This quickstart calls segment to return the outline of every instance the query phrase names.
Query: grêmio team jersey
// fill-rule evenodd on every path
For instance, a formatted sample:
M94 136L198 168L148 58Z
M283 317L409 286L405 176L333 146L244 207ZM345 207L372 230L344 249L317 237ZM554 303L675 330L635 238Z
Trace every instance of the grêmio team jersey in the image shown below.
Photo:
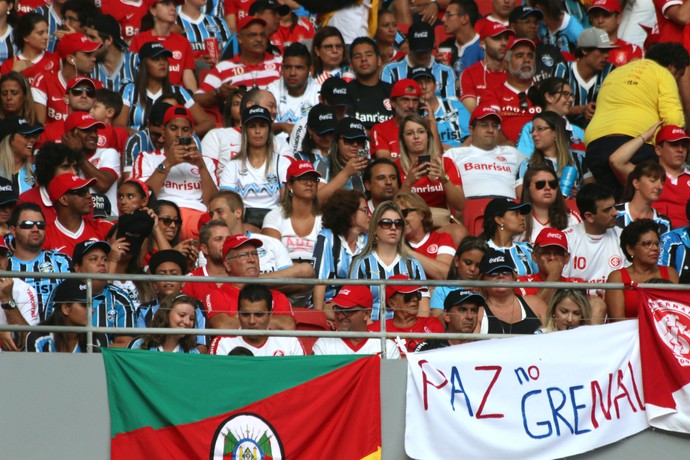
M604 235L590 235L585 232L584 224L580 223L564 230L568 243L569 250L571 254L570 260L563 270L563 276L569 278L580 278L588 282L605 282L611 272L629 265L620 247L620 235L622 230L618 227L609 228Z
M273 208L279 204L281 187L287 182L287 170L292 160L282 155L274 154L267 172L265 162L257 168L251 165L248 160L234 159L227 163L220 178L220 189L229 189L241 195L246 208L261 208L266 209Z

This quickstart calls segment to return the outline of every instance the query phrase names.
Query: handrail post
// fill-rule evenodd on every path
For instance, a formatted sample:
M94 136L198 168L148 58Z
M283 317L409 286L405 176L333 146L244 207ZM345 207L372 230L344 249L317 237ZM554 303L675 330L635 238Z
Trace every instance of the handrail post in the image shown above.
M381 283L380 287L379 302L380 302L379 311L380 334L381 346L381 355L382 359L387 359L386 334L386 309L385 294L386 292L385 287L385 283Z
M87 348L86 353L93 353L93 315L92 282L92 278L88 277L86 281L87 308L87 317L86 332L87 336L86 347Z

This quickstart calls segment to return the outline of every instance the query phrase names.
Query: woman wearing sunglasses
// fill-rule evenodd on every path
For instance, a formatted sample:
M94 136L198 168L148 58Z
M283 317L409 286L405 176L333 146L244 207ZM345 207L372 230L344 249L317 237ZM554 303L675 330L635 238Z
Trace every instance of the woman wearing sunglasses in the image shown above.
M482 313L480 309L479 333L508 334L532 334L542 326L547 307L546 303L537 296L522 296L514 294L514 288L510 287L495 286L484 288L487 305ZM515 266L510 254L490 249L483 258L480 264L481 280L493 282L511 282L516 280Z
M404 244L405 222L400 208L393 201L383 201L375 210L371 218L369 229L369 239L361 254L353 260L349 278L356 279L366 279L385 280L396 274L404 274L415 280L425 280L426 276L422 265L414 258L410 256L408 250ZM383 300L379 285L375 285L370 288L375 299L371 317L374 321L379 320L379 309ZM428 293L419 303L419 317L429 317L429 302ZM387 312L386 318L392 318L392 312Z
M659 266L658 261L660 250L659 225L651 219L640 219L631 223L624 228L620 236L620 246L630 266L613 271L608 276L607 283L622 283L627 286L646 282L653 278L669 280L673 283L680 283L677 271L671 267ZM604 298L607 307L608 321L612 322L632 318L637 318L639 301L637 292L630 289L622 290L606 289Z
M529 159L523 161L519 169L516 184L516 196L521 196L523 184L523 177L528 167L538 164L546 163L552 165L560 181L565 177L570 190L562 190L567 197L574 197L578 189L583 183L593 181L593 177L583 166L584 154L579 151L571 150L568 133L566 129L565 119L561 116L554 112L543 112L533 117L532 136L535 148Z
M531 211L531 205L526 203L519 203L506 198L495 198L487 205L484 215L483 227L484 231L482 237L486 239L489 248L510 254L512 262L516 267L517 275L522 276L537 273L538 268L532 257L532 248L528 243L517 241L525 230L526 217Z
M410 254L421 263L429 279L445 279L448 273L455 250L455 246L451 236L447 233L433 230L433 223L431 210L422 197L415 193L398 193L395 198L396 204L400 207L406 225L404 238L406 243L414 250Z
M157 243L155 238L148 238L147 249L143 264L148 266L148 261L151 255L160 250L172 248L183 254L187 259L189 268L193 269L195 267L199 252L197 240L191 238L180 242L180 231L182 227L182 221L180 209L174 202L166 200L157 200L152 207L156 216L156 225L162 232L169 245L167 248L161 246ZM154 229L154 235L158 232Z
M567 227L581 222L580 215L569 209L562 194L560 193L559 182L553 167L549 164L538 164L528 168L524 177L521 201L532 205L531 218L526 218L524 234L518 238L532 244L543 228L555 228L562 231Z

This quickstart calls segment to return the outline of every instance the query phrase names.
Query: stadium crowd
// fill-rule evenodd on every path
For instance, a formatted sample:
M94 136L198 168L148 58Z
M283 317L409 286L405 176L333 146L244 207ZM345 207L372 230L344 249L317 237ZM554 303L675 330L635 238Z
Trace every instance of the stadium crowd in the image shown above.
M637 317L637 296L633 290L535 289L529 282L622 283L631 288L642 282L683 283L690 281L690 175L685 117L690 98L688 5L672 0L641 2L558 0L248 0L0 0L0 263L0 269L20 274L19 278L0 278L0 325L86 326L86 281L25 277L26 272L108 274L113 278L93 282L93 325L109 327L373 331L410 332L529 334L557 331ZM448 346L462 340L389 340L385 351L378 340L333 338L314 340L267 336L133 335L123 334L94 334L95 345L190 353L269 355L380 353L394 359L408 352ZM0 332L1 351L85 352L86 334ZM418 285L328 285L332 279L415 280ZM479 290L458 287L463 281L523 281L521 289L495 286ZM163 281L155 274L229 278L225 283ZM319 279L325 284L263 285L266 278ZM151 274L150 281L127 281L125 274ZM428 287L425 280L453 280L448 286ZM257 283L238 284L235 278L257 278Z

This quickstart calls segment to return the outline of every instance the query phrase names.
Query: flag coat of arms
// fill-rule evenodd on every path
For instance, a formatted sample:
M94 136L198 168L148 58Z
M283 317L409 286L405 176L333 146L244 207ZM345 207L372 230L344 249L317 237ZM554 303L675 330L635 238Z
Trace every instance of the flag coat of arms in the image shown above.
M132 460L153 458L231 460L275 460L287 458L379 459L381 454L380 395L380 357L370 356L255 357L194 355L111 349L103 352L108 392L111 423L111 458Z

